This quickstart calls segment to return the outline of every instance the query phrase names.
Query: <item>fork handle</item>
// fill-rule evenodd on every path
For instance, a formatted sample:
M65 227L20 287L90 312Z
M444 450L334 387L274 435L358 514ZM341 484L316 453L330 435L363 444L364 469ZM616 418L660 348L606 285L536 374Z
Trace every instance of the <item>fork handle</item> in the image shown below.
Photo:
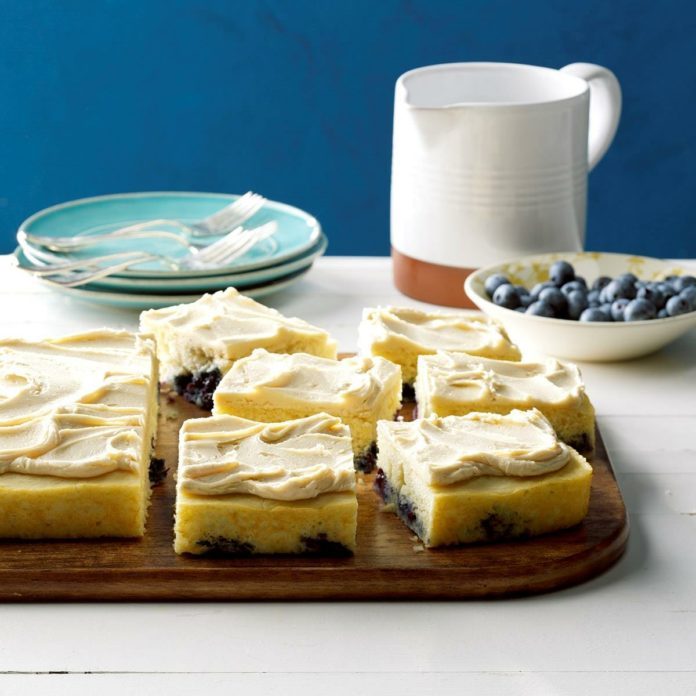
M87 284L126 269L137 263L141 263L162 258L153 254L147 254L139 258L131 259L107 266L100 267L92 273L85 272L73 280L60 281L56 280L52 280L50 276L44 276L44 280L58 284L62 287L75 287Z
M39 245L58 252L74 251L91 247L109 240L123 238L131 239L146 238L166 238L181 244L190 251L194 247L184 238L179 234L162 230L136 230L131 227L101 234L81 237L54 237L24 234L26 241L34 245Z
M110 268L113 264L104 267L100 264L106 261L115 261L118 259L124 259L120 263L127 263L131 264L147 260L154 255L143 252L132 252L125 252L71 262L43 267L37 266L20 266L25 270L30 273L37 276L43 276L58 275L93 268Z

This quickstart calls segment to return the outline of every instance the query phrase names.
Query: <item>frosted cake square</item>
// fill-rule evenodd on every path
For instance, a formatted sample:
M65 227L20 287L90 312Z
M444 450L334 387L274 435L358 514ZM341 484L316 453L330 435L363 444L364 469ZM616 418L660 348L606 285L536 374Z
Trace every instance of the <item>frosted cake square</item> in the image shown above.
M148 471L156 434L158 383L154 342L150 338L125 332L104 330L40 341L9 339L0 341L0 538L138 537L144 533L150 490Z
M207 410L212 409L212 394L221 378L237 359L247 356L257 347L273 352L289 353L302 352L328 358L336 358L336 343L327 332L297 318L290 318L239 293L233 287L222 291L204 295L196 302L143 312L140 317L140 330L153 334L156 340L162 381L170 384L188 400Z
M359 354L365 356L380 356L401 366L404 385L412 386L416 378L418 355L433 354L439 350L463 351L476 355L506 360L517 360L521 357L518 348L511 342L502 326L479 312L425 311L412 308L388 307L364 308L358 338Z
M466 416L431 417L410 422L379 422L378 427L378 471L375 485L380 494L407 526L417 534L428 548L475 542L495 541L534 536L574 526L583 520L588 510L592 469L584 457L558 439L550 423L535 409L507 414L473 413Z
M180 432L174 547L177 553L323 553L352 552L355 547L357 516L356 482L349 429L338 418L322 413L310 417L278 423L262 423L227 415L185 421Z
M595 418L594 409L586 393L579 369L575 364L550 358L544 360L514 362L489 359L461 353L439 352L435 355L419 356L415 390L419 416L426 418L430 416L466 415L471 412L488 412L505 414L515 409L521 410L536 408L548 419L561 440L580 452L586 453L592 451L595 440Z
M400 407L401 375L399 367L384 359L352 357L337 361L301 353L289 354L270 353L258 348L249 357L238 360L223 378L214 396L214 413L235 415L253 420L273 422L305 417L324 411L340 418L350 427L357 469L368 471L374 467L376 424L379 419L393 419Z

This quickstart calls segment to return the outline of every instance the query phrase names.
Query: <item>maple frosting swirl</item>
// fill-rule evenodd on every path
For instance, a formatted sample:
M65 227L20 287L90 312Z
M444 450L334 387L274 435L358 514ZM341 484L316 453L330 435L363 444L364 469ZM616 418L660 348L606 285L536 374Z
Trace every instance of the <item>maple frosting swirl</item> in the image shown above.
M157 409L147 409L156 379L154 371L154 344L149 338L107 329L42 342L7 339L0 341L0 473L15 473L54 476L64 478L88 478L119 470L136 470L141 463L143 447L142 438L147 417L152 418Z
M439 402L483 404L495 402L499 404L510 404L523 408L538 404L573 406L580 403L585 392L579 369L574 364L562 362L552 358L536 362L527 361L517 362L488 359L461 353L438 352L434 355L420 356L416 388L416 392L423 407L422 416L430 415L429 407Z
M570 456L569 448L559 440L550 424L537 409L524 411L514 410L509 414L473 413L463 416L431 417L405 423L380 423L397 447L411 463L419 476L430 485L446 486L484 476L530 477L558 471L568 463Z
M248 494L267 499L288 501L314 498L325 493L355 490L355 477L350 432L340 419L321 412L311 417L278 423L260 423L232 416L214 416L203 419L193 419L185 422L180 432L180 463L177 480L183 490L200 495Z
M361 353L369 355L372 345L404 341L422 350L429 351L443 350L464 351L477 353L489 350L494 351L513 348L498 324L481 313L473 312L425 312L414 308L390 307L365 308L359 331L359 344Z
M301 353L286 354L270 353L262 349L256 349L250 356L238 360L223 378L217 390L217 398L224 398L224 394L254 394L256 398L266 399L276 408L291 408L297 405L311 404L317 408L330 408L337 405L353 407L356 411L372 411L386 385L395 381L400 382L400 372L397 366L382 358L353 357L337 361Z
M276 310L261 304L231 288L205 295L195 302L142 312L140 319L141 331L155 335L164 378L169 380L181 372L218 367L224 374L234 361L251 353L254 348L261 347L274 352L296 352L304 345L312 346L310 352L332 358L336 357L336 343L327 332L297 317L286 317Z

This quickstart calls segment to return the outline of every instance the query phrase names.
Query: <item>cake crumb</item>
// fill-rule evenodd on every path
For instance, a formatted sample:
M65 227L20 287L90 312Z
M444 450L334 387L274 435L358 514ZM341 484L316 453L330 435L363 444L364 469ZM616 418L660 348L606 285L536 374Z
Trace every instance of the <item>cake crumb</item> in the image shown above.
M179 415L176 409L165 405L161 409L161 414L166 421L175 421L179 419Z
M420 544L416 544L412 546L413 550L413 551L417 553L424 552L425 550L424 546Z
M395 503L388 503L383 506L382 510L385 512L392 513L396 512L396 507Z

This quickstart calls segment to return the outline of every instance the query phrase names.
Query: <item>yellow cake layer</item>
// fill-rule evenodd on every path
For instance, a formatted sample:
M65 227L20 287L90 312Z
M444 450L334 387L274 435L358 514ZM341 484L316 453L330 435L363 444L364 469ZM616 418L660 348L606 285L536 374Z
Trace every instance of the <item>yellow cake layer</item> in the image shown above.
M144 479L136 473L119 471L110 473L96 479L80 481L60 479L52 477L15 474L6 474L0 477L0 537L32 539L49 538L90 538L107 536L138 537L144 534L150 487L146 472ZM147 473L147 464L143 463L143 468Z
M308 500L288 501L270 500L251 495L195 496L180 489L177 494L174 549L178 553L200 554L215 549L217 544L224 550L226 544L248 545L249 553L302 553L308 549L302 539L321 539L339 544L352 551L355 547L357 516L357 500L354 492L327 493Z
M406 469L403 485L398 491L401 498L411 504L423 528L418 531L427 547L434 547L474 542L493 541L539 535L571 527L581 522L588 510L592 475L592 468L580 453L571 450L571 460L561 470L541 476L522 478L487 476L447 487L431 487L414 478L409 478Z
M0 475L0 538L38 539L50 538L138 537L144 535L150 494L149 465L157 434L158 388L158 365L152 340L146 336L104 329L35 343L26 342L26 349L18 352L28 362L40 349L48 355L55 351L55 369L44 388L52 397L48 407L53 406L64 414L73 413L77 424L65 427L65 433L78 431L85 434L76 441L86 443L80 455L86 459L109 456L108 447L118 447L118 436L112 446L98 436L92 437L91 426L96 430L110 421L98 418L112 416L116 419L129 410L141 412L135 425L121 425L123 438L134 437L137 442L137 465L131 469L113 470L102 474L79 476L60 476L34 472L6 471ZM72 397L55 387L66 374L71 379L85 379L84 394L77 387ZM51 420L52 411L36 416L36 405L25 413L13 416L20 425L42 417ZM2 428L4 439L12 438L12 423ZM67 455L67 467L80 463ZM12 346L12 341L5 341L2 346ZM93 385L103 379L98 388Z

